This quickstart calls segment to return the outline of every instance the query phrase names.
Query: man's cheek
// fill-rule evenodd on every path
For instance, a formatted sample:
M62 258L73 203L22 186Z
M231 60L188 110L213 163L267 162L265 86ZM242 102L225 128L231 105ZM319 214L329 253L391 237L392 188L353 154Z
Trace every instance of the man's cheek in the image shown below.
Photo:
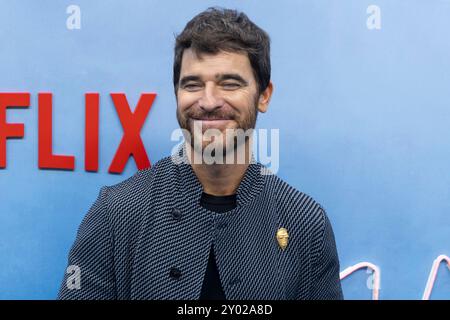
M177 98L178 104L178 105L182 107L182 108L186 108L190 106L191 105L195 104L195 102L199 99L192 93L181 93L181 91L178 95L178 100Z

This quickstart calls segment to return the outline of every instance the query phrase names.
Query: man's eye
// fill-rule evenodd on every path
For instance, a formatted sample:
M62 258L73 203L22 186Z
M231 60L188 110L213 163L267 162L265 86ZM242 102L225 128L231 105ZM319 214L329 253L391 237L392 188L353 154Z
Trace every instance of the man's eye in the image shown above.
M228 83L223 83L222 86L223 88L228 89L236 89L240 88L240 84L239 83L231 82L226 82Z
M186 90L191 91L197 90L201 88L200 84L187 84L182 87Z

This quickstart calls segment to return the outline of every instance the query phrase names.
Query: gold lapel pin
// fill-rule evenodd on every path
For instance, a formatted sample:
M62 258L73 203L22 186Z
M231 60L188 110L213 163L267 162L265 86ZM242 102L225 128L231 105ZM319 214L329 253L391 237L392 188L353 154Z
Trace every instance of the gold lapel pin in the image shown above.
M281 228L277 230L276 236L278 243L282 250L283 250L287 247L288 243L289 234L286 228Z

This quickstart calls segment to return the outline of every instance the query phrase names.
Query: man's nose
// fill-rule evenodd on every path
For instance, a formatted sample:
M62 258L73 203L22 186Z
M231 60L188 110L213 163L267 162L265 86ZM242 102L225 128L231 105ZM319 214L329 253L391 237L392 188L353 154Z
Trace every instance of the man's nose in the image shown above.
M199 103L199 107L205 111L206 111L210 112L223 106L223 100L220 94L215 85L215 84L211 83L207 83L204 88L203 93L201 97L198 102Z

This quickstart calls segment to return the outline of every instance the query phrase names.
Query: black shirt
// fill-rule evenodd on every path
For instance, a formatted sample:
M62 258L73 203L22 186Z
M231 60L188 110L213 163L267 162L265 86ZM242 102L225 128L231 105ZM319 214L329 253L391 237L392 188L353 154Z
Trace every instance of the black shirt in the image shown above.
M200 300L225 300L225 295L221 283L214 255L214 243L210 249L209 259L201 291ZM236 195L220 196L215 196L207 194L203 192L200 202L201 206L211 211L222 213L232 210L236 207Z

